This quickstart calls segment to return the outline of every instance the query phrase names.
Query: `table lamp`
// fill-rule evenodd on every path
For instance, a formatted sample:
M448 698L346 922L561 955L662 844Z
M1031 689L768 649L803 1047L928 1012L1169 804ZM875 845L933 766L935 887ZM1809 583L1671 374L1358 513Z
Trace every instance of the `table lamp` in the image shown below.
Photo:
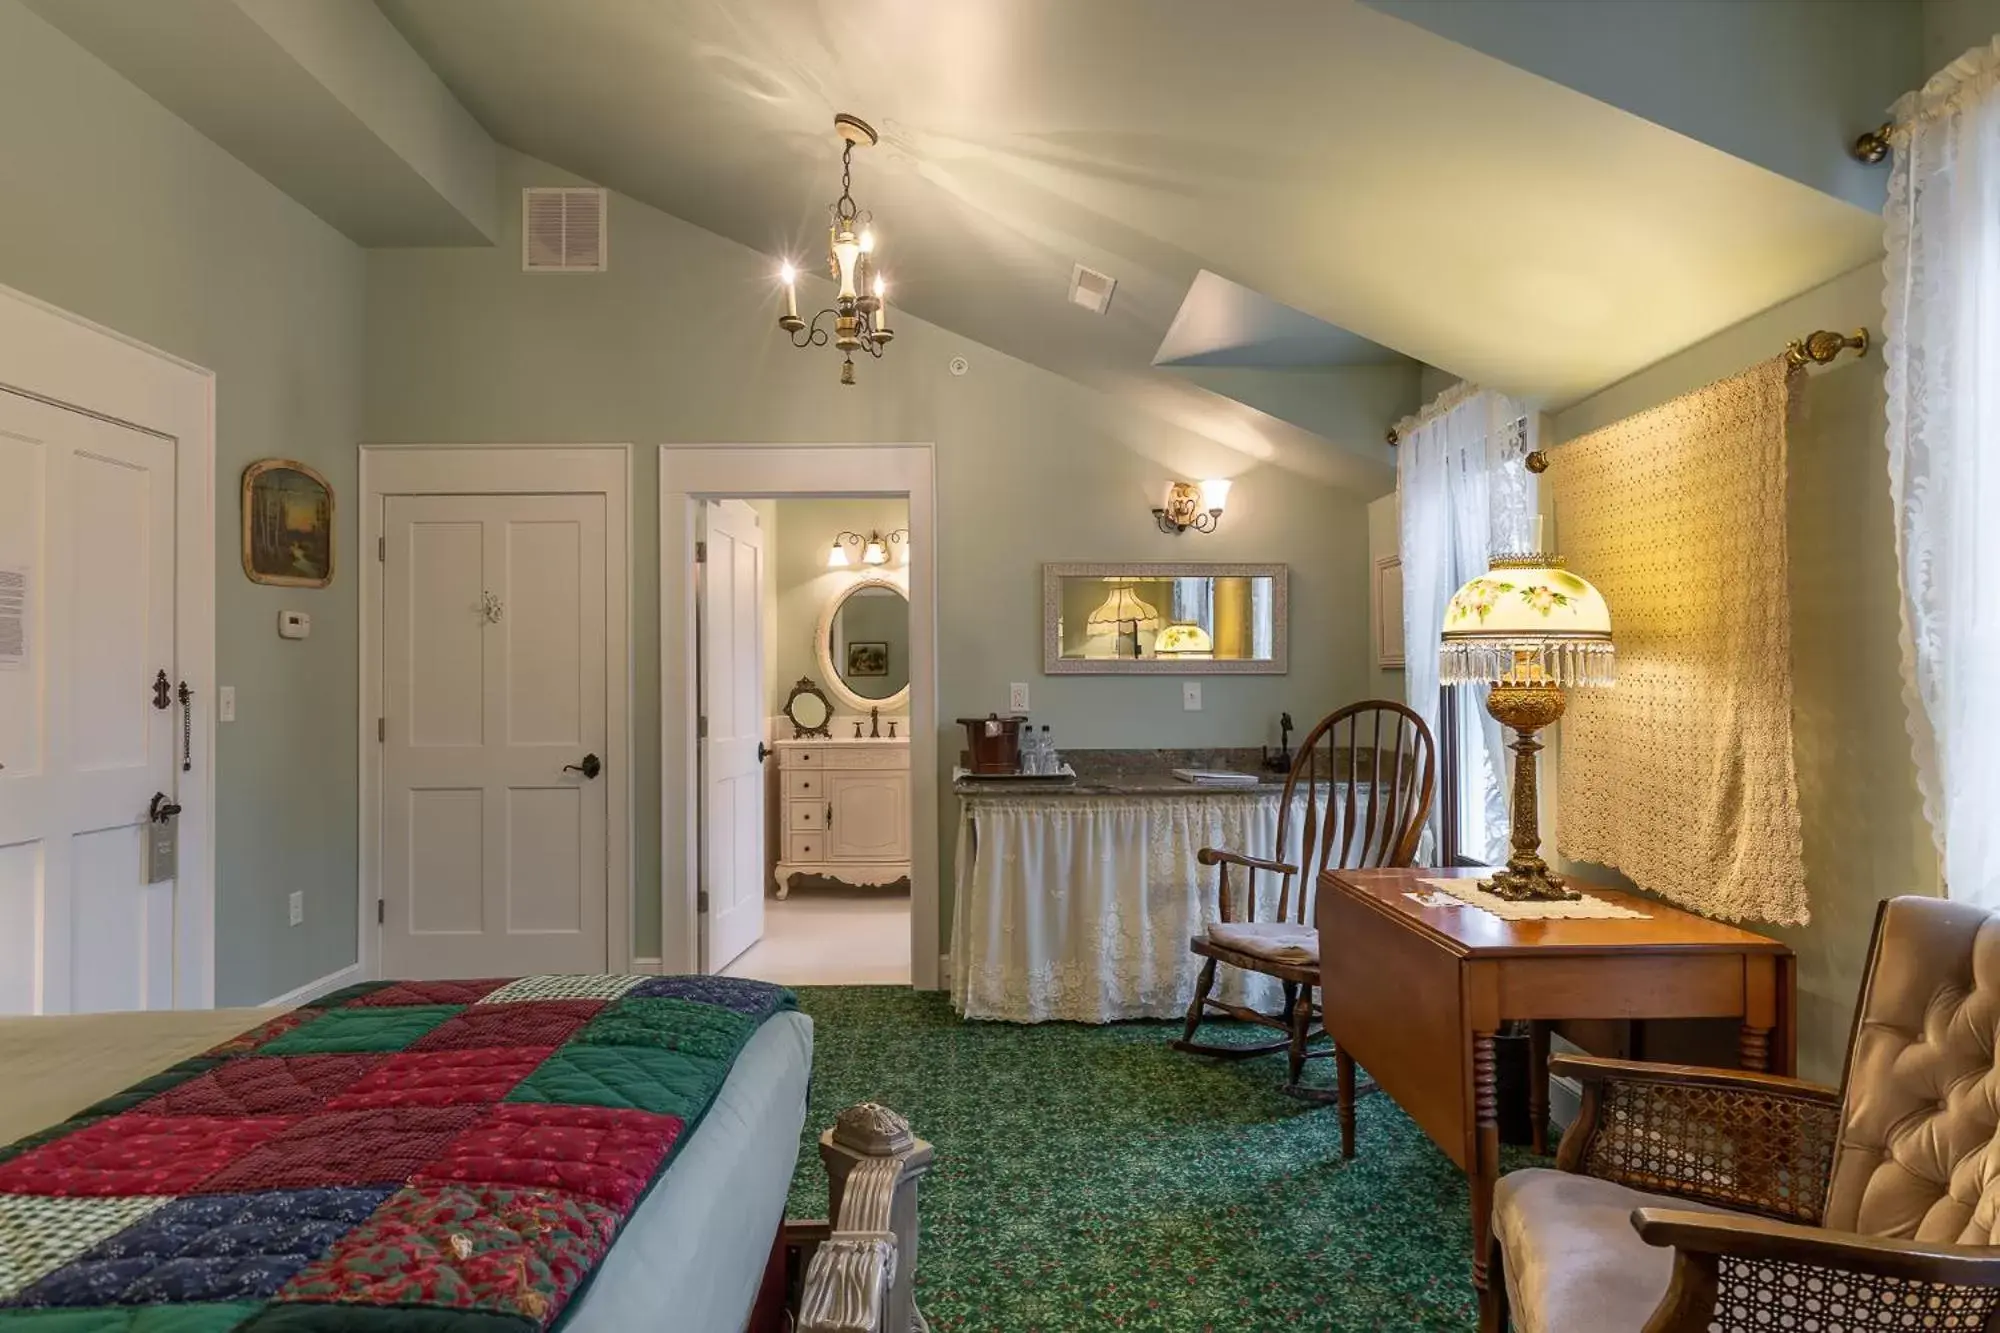
M1614 680L1614 652L1609 611L1600 593L1588 581L1565 568L1559 555L1494 556L1488 572L1467 582L1448 603L1441 637L1440 678L1444 684L1489 684L1488 713L1516 736L1509 746L1516 756L1512 798L1511 851L1506 868L1480 886L1507 900L1564 900L1581 896L1550 870L1539 852L1536 757L1542 747L1534 734L1561 717L1565 708L1564 688L1609 686Z
M1110 632L1115 636L1122 634L1128 625L1131 629L1134 640L1134 659L1141 657L1138 634L1146 630L1158 630L1163 623L1156 608L1140 599L1129 586L1129 580L1107 579L1115 585L1104 603L1089 614L1085 625L1090 632Z

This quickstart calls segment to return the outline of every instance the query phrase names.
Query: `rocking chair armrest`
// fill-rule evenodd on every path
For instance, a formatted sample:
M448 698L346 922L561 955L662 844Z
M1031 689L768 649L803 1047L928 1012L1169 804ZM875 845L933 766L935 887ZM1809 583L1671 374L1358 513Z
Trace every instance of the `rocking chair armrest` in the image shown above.
M1989 1327L2000 1306L2000 1252L1990 1248L1885 1239L1745 1216L1640 1207L1632 1212L1631 1223L1648 1244L1675 1249L1675 1266L1669 1291L1645 1327L1646 1333L1706 1333L1725 1299L1731 1327L1769 1317L1773 1328L1787 1315L1802 1316L1804 1292L1831 1293L1845 1287L1845 1298L1826 1295L1866 1317L1842 1326L1857 1329L1897 1329L1906 1313L1946 1317L1958 1328Z
M1217 888L1217 916L1219 921L1226 923L1234 920L1231 909L1229 870L1231 866L1241 867L1249 871L1247 893L1248 908L1243 920L1253 920L1255 916L1255 873L1260 870L1284 876L1297 875L1297 866L1271 859L1258 858L1223 849L1204 847L1197 850L1196 859L1199 865L1220 867Z
M1557 1167L1645 1191L1789 1221L1817 1223L1823 1215L1839 1123L1839 1094L1834 1089L1792 1078L1734 1070L1562 1056L1550 1060L1550 1074L1577 1078L1583 1085L1582 1107L1558 1149ZM1718 1155L1729 1162L1728 1170L1711 1169Z

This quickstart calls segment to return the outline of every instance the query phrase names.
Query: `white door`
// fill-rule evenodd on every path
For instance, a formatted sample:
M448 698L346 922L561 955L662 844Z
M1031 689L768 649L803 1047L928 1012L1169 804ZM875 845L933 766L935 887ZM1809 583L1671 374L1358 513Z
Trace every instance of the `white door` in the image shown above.
M700 625L700 704L705 730L700 745L702 808L702 890L707 900L705 968L718 972L762 937L764 922L764 785L761 768L765 723L761 597L762 551L759 515L742 501L704 502L706 556L702 566Z
M384 976L426 978L601 972L607 967L607 785L600 774L607 750L606 512L603 495L392 495L385 501L383 786L381 939Z
M176 885L144 882L142 843L154 794L173 799L179 774L182 713L174 655L175 573L175 445L161 438L0 391L0 1013L53 1013L173 1007ZM161 672L168 686L164 706L154 706Z

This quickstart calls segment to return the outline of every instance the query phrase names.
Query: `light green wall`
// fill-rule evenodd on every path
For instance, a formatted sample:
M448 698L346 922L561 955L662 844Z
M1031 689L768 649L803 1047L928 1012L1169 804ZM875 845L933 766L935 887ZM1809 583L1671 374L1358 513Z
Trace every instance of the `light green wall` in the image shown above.
M1939 892L1935 860L1921 810L1904 722L1897 632L1897 576L1883 439L1885 398L1878 352L1843 359L1807 380L1789 441L1788 535L1793 626L1794 745L1811 924L1772 930L1799 954L1801 1074L1830 1082L1839 1079L1875 905L1883 896ZM1790 339L1819 328L1879 330L1882 314L1880 268L1872 264L1772 309L1554 416L1554 439L1566 440L1733 373L1777 353Z
M846 569L830 570L825 564L832 536L842 531L887 532L908 526L908 503L901 498L780 499L773 502L779 525L772 566L775 580L776 612L772 654L775 664L774 695L768 712L777 714L795 682L806 676L826 687L816 654L817 623L828 598L863 572L877 572L858 565L859 550L849 547L849 558L857 562ZM891 564L882 568L891 574L899 569L900 548L892 548ZM848 712L835 700L836 714Z
M937 478L941 780L960 747L954 717L1006 708L1008 681L1032 682L1034 711L1074 747L1275 743L1278 710L1315 717L1367 688L1367 539L1363 502L1141 415L1120 401L908 317L884 361L863 360L855 387L838 384L838 358L831 350L794 351L777 330L774 261L614 193L610 206L610 272L600 275L522 274L511 229L491 251L376 251L367 255L367 438L373 441L836 442L935 442ZM1177 679L1041 676L1039 566L1044 560L1279 560L1291 565L1293 671L1286 677L1209 677L1202 713L1183 713ZM658 813L657 618L657 458L642 446L633 467L636 851L639 948L657 939ZM1223 475L1238 480L1219 533L1173 537L1157 532L1149 512L1169 479ZM573 176L527 158L502 154L503 201L524 185L574 183ZM941 783L941 864L952 865L955 802ZM970 373L953 378L945 366L954 353L970 358ZM801 288L801 304L827 294L816 278ZM504 228L517 227L518 210L501 207Z
M1367 508L1370 572L1372 581L1374 563L1378 558L1399 556L1399 497L1393 493L1370 502ZM1371 695L1376 698L1406 703L1404 672L1398 668L1384 668L1379 666L1371 637L1368 661ZM1400 625L1402 619L1400 607L1388 609L1390 625Z
M356 957L356 578L353 547L364 265L358 249L13 0L0 0L0 242L0 281L205 367L216 373L216 549L219 682L237 686L239 720L217 730L217 1001L226 1005L258 1002L339 969ZM250 585L238 564L238 480L246 463L273 454L306 461L328 476L340 501L337 580L325 591ZM280 608L306 609L314 618L312 638L281 642L274 625ZM305 924L288 929L286 895L305 893Z

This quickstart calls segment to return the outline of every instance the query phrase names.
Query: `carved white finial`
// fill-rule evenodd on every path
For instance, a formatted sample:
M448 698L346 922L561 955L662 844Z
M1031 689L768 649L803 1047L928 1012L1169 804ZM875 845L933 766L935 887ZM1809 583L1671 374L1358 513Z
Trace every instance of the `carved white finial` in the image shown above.
M838 1145L860 1154L873 1157L893 1156L909 1152L915 1145L915 1137L906 1119L888 1108L871 1102L850 1106L839 1115L833 1133L833 1140Z

